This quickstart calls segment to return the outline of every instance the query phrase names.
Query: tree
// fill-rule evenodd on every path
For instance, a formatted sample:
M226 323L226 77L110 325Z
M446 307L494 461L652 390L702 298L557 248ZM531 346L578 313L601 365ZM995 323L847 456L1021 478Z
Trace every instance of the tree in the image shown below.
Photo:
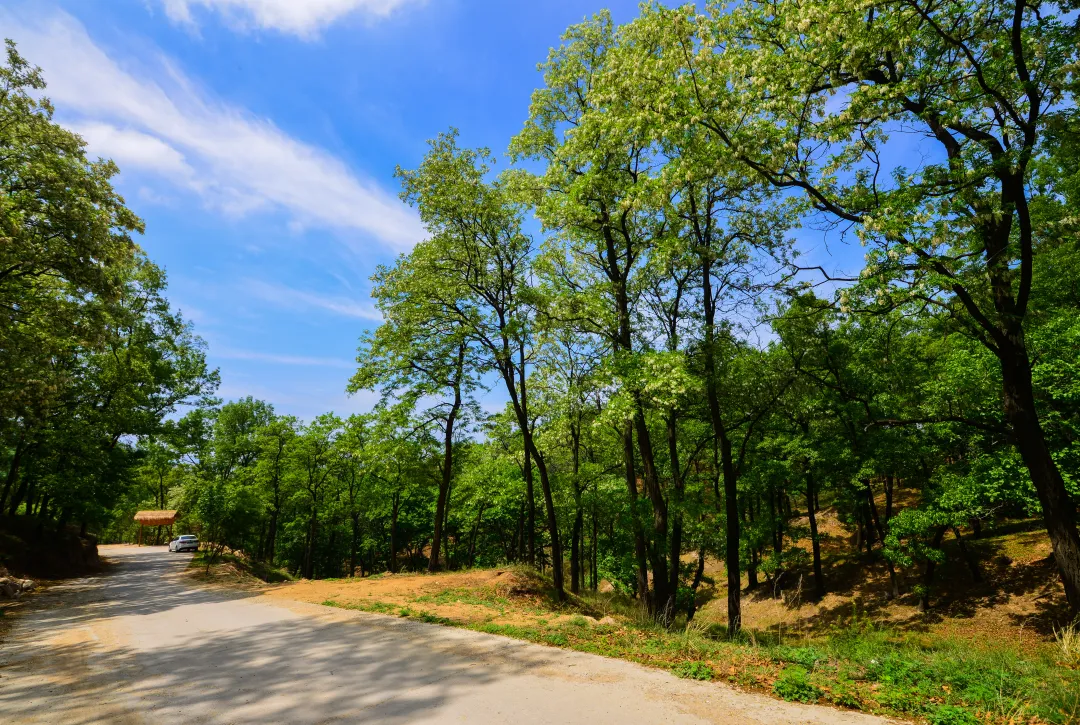
M331 412L319 416L313 421L299 430L293 453L293 461L297 468L302 494L306 496L305 504L308 511L308 524L301 575L309 579L314 578L319 517L322 506L326 503L324 493L332 472L332 464L335 441L342 427L342 421Z
M1033 298L1033 273L1043 247L1032 214L1032 181L1049 125L1066 112L1057 110L1077 57L1077 28L1049 3L921 2L899 0L883 3L752 2L727 12L713 4L705 15L650 6L625 34L623 62L613 63L604 88L629 110L624 124L643 114L679 133L688 123L706 128L744 164L776 187L799 191L830 224L854 229L869 249L862 278L847 294L882 310L906 305L937 310L959 331L979 341L999 361L1003 419L1037 489L1045 522L1071 606L1080 608L1080 538L1075 508L1047 442L1034 390L1027 319L1040 302ZM926 162L915 172L894 161L902 133L912 133L935 144Z
M383 267L376 273L373 293L385 320L373 333L363 339L358 357L359 369L350 382L348 390L381 389L383 396L382 405L400 405L412 410L423 401L433 398L448 397L429 406L422 414L426 418L439 421L442 429L443 454L439 469L440 477L428 571L438 571L446 510L454 469L455 436L476 415L472 392L477 387L475 350L466 328L453 318L443 314L437 298L432 300L429 285L435 282L420 267L403 262L392 270Z
M527 373L532 346L533 324L527 289L534 248L531 238L522 231L522 210L504 181L485 182L491 158L488 150L464 150L457 147L455 130L437 137L418 170L397 172L403 184L402 198L416 205L431 236L398 263L398 274L420 275L438 314L460 328L486 354L482 369L494 372L504 383L524 441L526 483L532 480L532 462L539 474L550 539L553 581L560 597L564 596L563 555L550 479L543 454L535 444L529 404Z

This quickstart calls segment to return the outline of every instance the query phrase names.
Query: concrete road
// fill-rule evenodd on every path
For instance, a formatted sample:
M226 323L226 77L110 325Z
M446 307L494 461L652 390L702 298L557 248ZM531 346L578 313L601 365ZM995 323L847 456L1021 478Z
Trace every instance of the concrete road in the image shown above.
M193 587L183 572L190 555L168 553L164 547L102 547L102 555L116 564L108 574L69 582L43 593L21 613L6 641L0 643L0 723L152 723L156 725L208 723L511 723L515 725L579 723L662 724L881 724L883 719L825 708L790 704L712 684L691 682L626 662L529 644L499 637L315 605L271 603L259 597Z

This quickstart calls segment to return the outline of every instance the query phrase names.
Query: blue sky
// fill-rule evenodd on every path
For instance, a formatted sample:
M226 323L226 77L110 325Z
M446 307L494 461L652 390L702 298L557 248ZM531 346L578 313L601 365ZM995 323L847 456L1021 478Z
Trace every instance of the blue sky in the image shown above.
M500 154L526 116L530 94L540 81L536 68L567 26L606 6L620 22L636 15L637 0L510 2L469 0L0 0L0 28L29 60L43 68L59 121L84 135L92 154L115 159L122 171L118 185L130 205L148 224L142 246L170 275L170 298L209 343L209 361L222 371L222 398L254 395L305 419L331 409L341 414L369 409L372 396L346 396L358 336L379 320L368 297L370 273L419 240L423 232L414 213L398 201L394 166L415 167L425 150L425 141L451 126L459 127L464 145L487 145Z

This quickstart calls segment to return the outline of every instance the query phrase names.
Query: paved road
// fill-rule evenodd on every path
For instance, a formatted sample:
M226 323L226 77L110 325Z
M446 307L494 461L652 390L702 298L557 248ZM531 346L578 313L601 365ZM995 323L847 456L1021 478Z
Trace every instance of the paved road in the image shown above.
M607 658L559 650L466 631L307 604L270 603L260 597L192 587L183 571L190 556L168 553L164 547L103 547L102 554L117 564L109 574L69 582L41 594L20 615L6 642L0 642L0 723L46 723L53 725L96 723L152 723L156 725L211 723L498 723L558 725L564 723L651 725L674 723L880 725L881 719L824 708L794 705L712 684L682 681L666 673Z

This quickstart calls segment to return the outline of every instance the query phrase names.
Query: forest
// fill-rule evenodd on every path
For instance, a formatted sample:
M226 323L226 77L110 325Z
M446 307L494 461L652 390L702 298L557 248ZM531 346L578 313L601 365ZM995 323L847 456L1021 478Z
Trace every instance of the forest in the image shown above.
M1030 521L1049 538L1064 620L1080 611L1080 183L1076 8L1071 2L774 1L673 8L650 2L626 25L602 13L569 28L539 69L543 78L504 153L463 146L456 128L437 135L417 167L397 169L401 195L423 222L427 236L370 280L382 322L361 337L348 392L376 392L380 402L364 414L297 419L254 397L222 402L204 342L167 300L165 275L134 242L144 225L113 188L116 164L88 158L81 138L55 123L43 76L9 41L0 79L0 235L0 509L6 522L22 519L94 533L103 542L136 540L136 509L177 509L174 531L149 531L151 542L194 531L210 547L313 579L524 564L539 568L559 599L605 586L637 601L660 626L685 625L701 606L709 562L723 562L728 637L740 632L744 592L793 590L820 599L833 587L818 518L825 509L842 524L849 554L888 573L888 593L932 611L947 551L978 581L986 566L973 543L1004 522ZM857 269L843 269L827 253L844 248L864 257Z

